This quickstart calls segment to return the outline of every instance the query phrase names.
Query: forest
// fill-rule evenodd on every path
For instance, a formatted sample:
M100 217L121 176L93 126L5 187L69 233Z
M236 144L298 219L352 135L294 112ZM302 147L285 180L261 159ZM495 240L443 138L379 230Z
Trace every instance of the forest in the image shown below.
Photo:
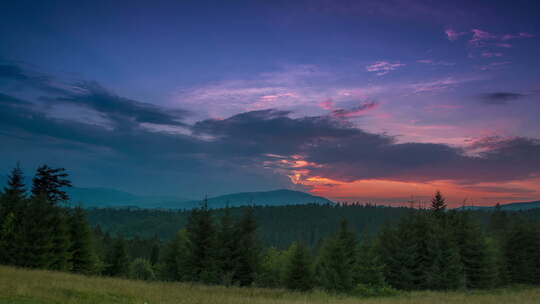
M213 211L204 200L198 208L189 211L84 209L67 204L69 198L64 190L71 185L66 169L43 165L37 169L29 190L25 185L23 173L19 167L13 169L0 198L0 264L19 267L144 280L174 281L239 287L284 288L296 291L322 290L332 293L366 296L391 295L401 290L456 290L487 289L518 284L540 285L540 228L537 211L519 212L506 212L497 208L491 212L448 209L443 194L436 192L428 209L376 207L372 206L310 205L300 206L227 208Z

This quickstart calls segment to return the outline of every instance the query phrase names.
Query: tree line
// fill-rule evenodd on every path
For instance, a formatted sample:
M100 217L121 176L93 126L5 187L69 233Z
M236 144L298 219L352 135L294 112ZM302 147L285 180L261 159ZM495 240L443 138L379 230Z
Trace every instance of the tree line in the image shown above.
M199 208L189 211L184 228L177 232L174 238L164 243L157 237L149 239L130 238L126 239L103 232L99 226L92 229L82 208L67 206L68 196L62 189L72 186L65 169L43 166L38 168L32 181L31 190L27 192L22 171L18 166L11 173L0 198L0 264L147 280L158 280L241 286L254 286L307 291L316 288L331 292L367 295L391 294L398 290L444 290L493 288L513 284L540 284L540 225L517 214L504 212L498 208L490 214L487 229L483 227L473 212L447 210L444 197L437 191L428 210L407 209L397 222L388 224L376 234L359 233L354 224L343 219L333 233L310 245L303 241L296 241L286 248L266 247L259 237L259 227L252 207L241 208L242 213L231 212L238 209L211 210L205 199Z

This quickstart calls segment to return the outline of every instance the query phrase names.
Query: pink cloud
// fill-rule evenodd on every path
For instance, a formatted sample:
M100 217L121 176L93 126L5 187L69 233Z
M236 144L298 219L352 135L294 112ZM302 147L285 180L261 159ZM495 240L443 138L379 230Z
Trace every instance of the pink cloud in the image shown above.
M319 105L322 109L329 110L333 110L334 108L334 103L332 99L327 99L319 104Z
M500 39L503 41L505 41L513 39L528 38L532 38L536 36L534 35L529 33L523 32L516 34L508 34L502 35Z
M497 38L497 36L486 31L485 31L478 29L472 29L471 31L473 34L473 36L469 41L470 44L477 47L483 46L485 45L485 41L498 39Z
M498 35L485 31L478 29L472 29L473 37L469 40L469 44L475 47L482 47L486 46L490 42L495 42L496 46L508 48L512 46L507 43L503 43L503 42L514 39L531 38L535 37L535 35L529 33L523 32L516 34L506 34Z
M374 63L365 67L368 72L376 72L376 76L381 76L386 74L399 68L406 65L402 63L398 62L390 63L392 62L382 61L378 61Z
M445 33L447 36L448 40L453 41L460 39L458 38L466 34L466 32L458 32L452 29L447 29L446 28Z

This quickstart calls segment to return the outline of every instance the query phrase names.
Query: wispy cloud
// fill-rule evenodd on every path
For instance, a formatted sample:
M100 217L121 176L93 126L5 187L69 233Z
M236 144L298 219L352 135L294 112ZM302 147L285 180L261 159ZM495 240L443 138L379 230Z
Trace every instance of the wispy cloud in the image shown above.
M415 61L418 63L430 65L439 66L454 66L455 64L456 63L444 61L438 61L431 59L422 59Z
M406 65L402 63L398 62L378 61L365 67L368 72L375 72L377 76L380 76L388 74L388 73Z
M483 47L487 46L491 44L499 47L508 48L513 46L506 41L517 39L532 38L536 36L530 33L522 32L515 34L496 34L486 31L479 29L472 29L472 38L469 40L469 44L474 47Z
M493 62L486 65L480 66L479 69L483 71L487 71L496 70L503 68L508 65L512 63L511 61L505 61L501 62Z

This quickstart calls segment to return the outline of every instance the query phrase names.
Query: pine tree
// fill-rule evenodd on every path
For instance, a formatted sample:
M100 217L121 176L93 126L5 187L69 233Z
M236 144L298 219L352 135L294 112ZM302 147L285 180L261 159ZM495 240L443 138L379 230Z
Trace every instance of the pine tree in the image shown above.
M372 241L365 240L358 246L355 270L355 282L358 284L362 284L374 287L382 287L386 285L386 281L384 275L384 265L382 262Z
M445 200L440 192L441 191L436 191L435 195L431 202L431 210L435 213L441 213L445 211L447 206Z
M432 286L433 289L446 290L453 290L461 288L464 286L463 269L463 265L460 258L459 249L453 239L451 232L445 230L440 232L438 235L437 248L437 254L433 274L434 280Z
M18 163L17 166L13 169L8 177L7 185L4 189L5 204L2 209L7 213L12 212L15 204L25 199L26 197L26 186L24 182L24 174ZM0 216L1 219L1 213Z
M46 200L44 196L34 197L30 199L24 213L25 218L20 227L20 238L17 242L22 250L19 252L16 265L19 266L34 268L50 268L55 258L54 254L55 246L54 237L55 209Z
M192 276L193 272L191 263L191 258L189 254L190 247L188 233L184 228L178 232L173 240L166 246L163 263L163 267L161 275L162 278L168 281L180 281L193 280Z
M193 209L189 216L187 225L186 227L189 239L189 256L192 274L190 276L192 281L200 281L206 283L217 283L220 281L219 266L217 260L217 247L216 230L209 206L206 198L199 209Z
M490 248L488 243L478 223L475 223L470 217L468 212L461 212L455 214L451 224L454 228L455 239L460 251L460 257L463 264L465 287L474 289L479 288L489 288L494 286L496 282L497 274L496 260L493 252Z
M224 213L220 219L219 229L217 237L218 247L218 259L220 266L220 272L222 276L222 282L226 285L233 283L234 276L237 269L237 259L236 254L239 244L239 236L235 228L235 224L231 215L229 208L225 208Z
M289 290L306 291L313 289L314 283L312 265L310 253L306 247L300 243L294 243L289 249L290 253L285 275L285 285Z
M8 177L7 185L4 189L4 193L0 197L0 264L13 265L17 265L18 253L22 250L24 250L21 237L21 232L19 228L23 219L23 213L25 209L26 201L26 192L23 173L18 163Z
M240 220L236 225L235 230L238 237L237 247L234 253L236 261L236 268L234 274L233 280L241 286L249 286L254 282L257 271L260 265L260 256L261 252L259 242L257 236L257 225L254 216L254 209L250 207L245 209L244 214Z
M50 269L64 271L70 270L71 266L69 262L71 259L71 251L70 253L71 242L70 229L65 209L54 206L51 209L51 230L52 228L51 236L53 245L52 248Z
M334 236L326 240L322 248L317 266L317 275L321 285L327 290L337 292L349 292L355 287L354 272L356 261L356 240L354 235L348 228L347 222L343 220L340 225L340 231Z
M37 169L35 177L33 178L32 195L36 197L41 195L45 196L50 204L55 205L59 203L68 201L69 197L66 192L61 189L67 187L72 187L71 182L67 179L68 175L63 168L51 168L46 165L42 165Z
M69 261L72 267L72 271L77 273L88 274L93 273L96 268L96 255L93 246L91 229L86 219L85 211L80 207L75 207L71 214L69 223L70 228L71 244L70 250L71 256Z
M508 272L509 278L512 283L529 284L540 284L540 229L538 225L525 220L517 221L511 228L506 239L504 250L504 255Z
M257 275L256 285L261 287L276 288L284 286L286 271L285 267L290 259L289 256L290 251L282 251L272 247L267 249L262 258L260 268Z
M110 276L127 277L129 273L129 265L130 267L129 258L127 252L126 242L120 237L114 244L110 250L106 258L105 274Z

